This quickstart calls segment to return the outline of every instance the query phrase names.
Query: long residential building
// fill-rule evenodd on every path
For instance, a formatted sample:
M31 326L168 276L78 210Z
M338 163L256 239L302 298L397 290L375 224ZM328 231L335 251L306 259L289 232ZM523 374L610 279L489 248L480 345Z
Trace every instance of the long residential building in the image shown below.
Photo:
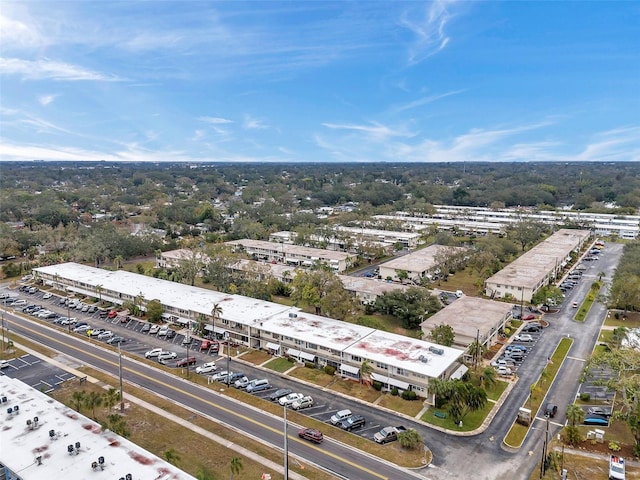
M577 254L591 237L591 231L585 230L561 229L540 243L485 281L485 294L492 298L505 298L509 297L516 301L531 301L533 295L542 287L555 281L562 269L570 262L572 252Z
M443 256L461 254L466 250L464 247L458 247L438 245L431 245L427 247L390 260L379 265L379 276L383 279L390 279L394 281L399 281L398 272L406 272L407 278L415 282L419 282L421 278L429 277L438 267L438 257Z
M33 269L34 275L56 289L103 299L119 305L137 298L142 300L142 309L151 300L158 299L163 307L165 320L191 327L203 322L206 330L211 330L214 320L211 315L214 305L221 306L222 312L215 321L215 333L245 346L268 351L274 354L291 356L301 361L313 363L320 367L330 365L342 376L357 378L363 361L368 360L372 364L374 376L388 388L396 387L405 390L412 390L431 401L427 394L430 378L448 378L458 370L462 350L438 345L428 342L303 312L298 308L236 295L232 295L155 278L120 270L110 271L75 263L65 263Z
M547 210L539 211L531 208L503 209L492 209L485 207L434 205L435 213L428 215L413 215L406 212L397 212L393 215L376 215L374 219L397 221L403 222L409 228L419 229L428 226L434 226L441 230L455 230L464 232L485 233L504 233L507 228L513 224L523 220L531 220L554 226L572 226L590 230L597 236L611 236L623 239L636 239L640 234L640 215L622 215L598 213L580 212L568 210Z
M334 272L341 273L348 269L354 259L352 255L348 253L289 244L249 239L242 239L226 242L226 244L236 247L242 247L247 254L257 260L263 260L295 266L309 267L319 262L328 265Z

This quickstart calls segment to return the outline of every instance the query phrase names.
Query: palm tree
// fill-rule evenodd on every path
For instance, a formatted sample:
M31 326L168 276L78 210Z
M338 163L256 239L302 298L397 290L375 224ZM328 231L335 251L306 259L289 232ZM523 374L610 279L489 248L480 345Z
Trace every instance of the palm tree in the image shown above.
M85 391L75 391L72 395L72 400L75 406L76 411L81 412L81 408L85 401L86 393Z
M372 379L373 367L371 363L367 358L362 363L359 369L359 377L360 384L370 384Z
M480 387L484 388L490 386L494 385L496 382L496 377L497 373L495 369L490 367L486 367L482 372L480 376L479 374L479 379Z
M180 461L180 457L176 450L172 448L164 452L164 457L167 461L173 465L177 466L178 462Z
M84 406L92 410L92 416L95 421L96 417L95 412L96 407L99 407L102 403L103 398L101 394L95 391L91 391L84 399Z
M234 457L231 459L230 466L231 473L230 478L230 480L233 480L234 476L234 474L239 474L243 468L242 459L241 457Z
M469 354L474 360L474 366L478 366L480 360L486 351L486 346L475 340L469 345L468 350Z
M104 288L101 284L94 286L94 289L99 298L99 303L102 304L102 302L101 295L104 289Z
M580 423L584 420L585 414L584 410L576 404L572 402L567 408L566 416L572 427L576 425Z
M106 407L109 410L119 402L120 398L120 391L113 387L103 394L102 402Z
M216 339L215 330L215 320L221 316L223 311L223 310L219 303L214 303L214 304L211 311L212 321L212 331L213 339Z
M115 264L117 269L121 269L123 264L124 258L122 255L118 255L114 258L114 262Z

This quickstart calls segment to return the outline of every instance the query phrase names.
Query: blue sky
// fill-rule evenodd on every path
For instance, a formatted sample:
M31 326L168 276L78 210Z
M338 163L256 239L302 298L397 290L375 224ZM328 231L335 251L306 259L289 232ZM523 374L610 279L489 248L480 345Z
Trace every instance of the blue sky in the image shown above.
M215 161L270 162L336 162L577 161L640 161L640 2L601 2L309 1L205 2L187 1L3 1L0 16L0 160Z

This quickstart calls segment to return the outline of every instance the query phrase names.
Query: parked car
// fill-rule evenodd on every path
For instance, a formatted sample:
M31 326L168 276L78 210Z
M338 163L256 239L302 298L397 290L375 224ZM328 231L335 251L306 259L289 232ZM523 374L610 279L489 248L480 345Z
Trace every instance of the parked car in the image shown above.
M291 393L279 399L279 404L282 406L287 406L291 405L294 401L298 400L304 397L305 396L301 393Z
M207 362L202 365L197 367L196 369L196 373L200 374L204 374L209 373L215 371L217 367L216 366L215 362Z
M108 314L109 312L105 310L100 310L99 315L100 318L104 318L103 319L108 317Z
M306 396L301 399L295 401L291 404L291 408L294 410L299 410L305 408L307 408L313 406L313 398L310 396Z
M244 376L234 382L234 387L240 389L245 389L249 383L249 381L248 377Z
M45 294L44 292L43 299L49 299L53 296L52 295L50 292L46 292Z
M162 351L162 352L158 354L158 362L164 364L170 360L177 358L177 354L176 352L168 351Z
M166 336L167 339L171 339L175 337L176 336L176 332L175 331L170 329L167 333Z
M246 387L246 392L251 393L266 390L272 387L267 379L257 379L250 381Z
M271 401L275 401L293 392L291 391L293 390L286 388L281 388L283 389L279 389L274 392L270 394L269 398Z
M0 360L0 369L4 369L9 367L11 366L8 360Z
M84 304L81 309L81 312L86 313L88 313L89 307L89 305L85 304Z
M584 426L585 425L608 426L609 422L608 418L604 416L591 414L592 415L587 415L583 421Z
M113 319L113 318L117 317L118 313L116 310L112 310L107 314L107 318Z
M532 324L530 325L526 325L522 330L522 332L525 332L536 333L540 331L541 331L542 327L539 325Z
M182 341L181 343L183 346L190 345L194 342L193 341L192 337L188 336L185 336Z
M87 330L87 335L91 337L96 337L105 331L104 329L90 329L92 330Z
M77 333L84 333L91 328L89 325L82 325L74 328L73 331Z
M578 308L578 306L579 306L577 301L573 301L575 302L572 302L572 308Z
M141 333L145 333L150 331L151 325L152 324L146 323L142 326L142 327L140 331Z
M101 333L96 337L100 340L106 340L114 336L113 332L109 331L105 331Z
M191 356L190 357L186 357L181 359L177 361L176 366L177 367L184 367L190 365L195 365L197 361L195 357Z
M351 410L347 409L343 409L335 413L330 419L330 423L333 425L337 425L347 418L351 416L352 414Z
M160 326L158 325L152 325L149 330L149 335L152 335L157 334L160 329Z
M109 344L118 344L126 342L126 339L120 336L114 336L110 338L109 338L106 343Z
M509 376L513 375L513 373L512 369L508 367L501 366L496 369L498 375L505 376Z
M146 357L144 358L151 358L156 357L164 350L161 348L155 348L151 350L146 352L144 356Z
M96 312L97 308L95 305L90 305L87 311L87 313L91 314Z
M226 378L228 377L231 372L225 370L217 373L211 376L212 381L221 381L226 382Z
M626 480L626 474L625 463L624 458L617 455L611 454L609 461L609 469L608 478L611 480Z
M522 342L531 342L533 341L533 337L529 334L519 334L514 337L514 340Z
M235 381L245 376L245 374L241 372L233 372L229 374L228 383L231 384L235 383Z
M322 443L323 439L323 433L315 429L308 428L304 428L298 431L298 435L299 437L310 441L317 444Z
M353 415L343 420L337 425L342 429L350 431L355 428L358 428L365 425L365 418L361 415Z
M158 336L166 336L169 330L169 328L168 326L164 326L160 328L157 333Z
M505 350L508 351L514 351L518 350L523 352L526 353L527 351L527 347L523 345L508 345Z
M587 409L587 414L592 415L598 415L606 417L608 417L612 414L608 410L602 407L591 407Z
M535 315L531 314L524 314L521 319L524 321L534 320L536 318Z

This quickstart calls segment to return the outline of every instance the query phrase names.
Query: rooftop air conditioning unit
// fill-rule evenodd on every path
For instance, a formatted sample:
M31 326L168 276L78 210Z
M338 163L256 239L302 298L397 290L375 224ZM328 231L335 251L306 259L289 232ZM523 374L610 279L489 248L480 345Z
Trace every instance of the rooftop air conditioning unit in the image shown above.
M443 355L444 353L444 349L433 346L430 346L428 350L432 353L438 355Z
M429 360L427 356L425 355L421 355L418 357L420 361L424 363L428 363Z
M297 313L289 313L289 318L297 318Z

